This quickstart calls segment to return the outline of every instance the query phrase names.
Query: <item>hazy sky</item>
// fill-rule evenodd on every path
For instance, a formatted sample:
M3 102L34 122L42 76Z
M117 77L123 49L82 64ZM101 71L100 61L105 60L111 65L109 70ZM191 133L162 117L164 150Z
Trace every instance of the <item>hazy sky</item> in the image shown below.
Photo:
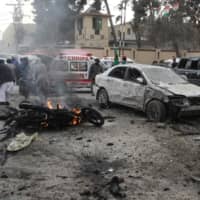
M11 22L12 24L12 21L13 7L5 4L16 3L16 0L0 0L0 6L1 10L0 15L0 38L2 33ZM33 23L32 7L30 2L23 2L24 6L21 8L23 8L24 18L23 22L26 23ZM117 6L121 0L108 0L109 6L110 4L111 14L114 15L119 15L118 7ZM127 11L127 20L130 20L132 17L131 7L129 4Z

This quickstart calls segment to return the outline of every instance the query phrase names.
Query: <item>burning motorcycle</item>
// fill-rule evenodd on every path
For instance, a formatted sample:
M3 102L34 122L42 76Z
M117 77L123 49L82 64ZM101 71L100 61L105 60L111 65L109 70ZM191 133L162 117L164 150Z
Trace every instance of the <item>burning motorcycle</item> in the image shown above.
M56 108L51 108L43 106L35 105L28 102L24 102L19 105L19 109L12 109L12 114L11 112L10 116L6 119L4 127L6 127L0 131L0 134L5 134L5 137L1 138L0 137L0 141L4 139L8 136L14 136L21 130L41 131L45 129L50 130L59 130L64 129L68 126L76 126L82 123L87 122L91 123L97 127L101 127L104 123L104 119L102 115L98 111L94 109L89 107L79 108L74 108L71 110L65 108L61 108L58 104Z

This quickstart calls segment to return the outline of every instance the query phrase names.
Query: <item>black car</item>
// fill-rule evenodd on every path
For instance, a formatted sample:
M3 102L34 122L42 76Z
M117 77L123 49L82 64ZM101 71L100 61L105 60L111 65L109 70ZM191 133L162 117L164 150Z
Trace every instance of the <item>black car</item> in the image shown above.
M177 66L174 70L179 74L181 75L185 75L187 77L188 81L197 85L200 85L200 57L189 57L187 58L181 58L180 61Z

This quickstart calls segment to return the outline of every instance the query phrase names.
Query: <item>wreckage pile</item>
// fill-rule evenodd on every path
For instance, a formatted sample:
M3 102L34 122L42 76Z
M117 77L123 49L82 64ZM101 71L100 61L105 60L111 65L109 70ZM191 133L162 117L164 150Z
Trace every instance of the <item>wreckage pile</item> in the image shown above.
M68 126L75 126L80 124L84 122L89 122L99 127L104 124L104 119L99 112L94 109L89 107L81 108L75 108L71 110L64 108L60 108L59 104L56 109L35 105L28 102L24 102L19 105L19 109L15 109L11 108L11 111L6 120L4 127L0 132L1 137L0 142L8 137L12 137L21 131L33 131L31 132L41 131L45 129L55 129L60 130L64 129Z

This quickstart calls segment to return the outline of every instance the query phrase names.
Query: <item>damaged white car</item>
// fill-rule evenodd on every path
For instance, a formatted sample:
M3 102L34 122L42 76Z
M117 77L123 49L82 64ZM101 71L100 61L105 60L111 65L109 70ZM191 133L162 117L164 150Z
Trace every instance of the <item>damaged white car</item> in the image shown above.
M146 113L148 119L152 121L164 121L168 116L172 117L173 116L177 117L183 114L195 114L196 112L200 112L200 87L195 85L191 84L179 75L175 73L172 69L149 65L139 64L128 64L126 65L118 65L108 70L103 73L96 76L94 90L96 98L98 102L101 107L108 107L110 103L115 103L120 104L134 108L142 111Z

